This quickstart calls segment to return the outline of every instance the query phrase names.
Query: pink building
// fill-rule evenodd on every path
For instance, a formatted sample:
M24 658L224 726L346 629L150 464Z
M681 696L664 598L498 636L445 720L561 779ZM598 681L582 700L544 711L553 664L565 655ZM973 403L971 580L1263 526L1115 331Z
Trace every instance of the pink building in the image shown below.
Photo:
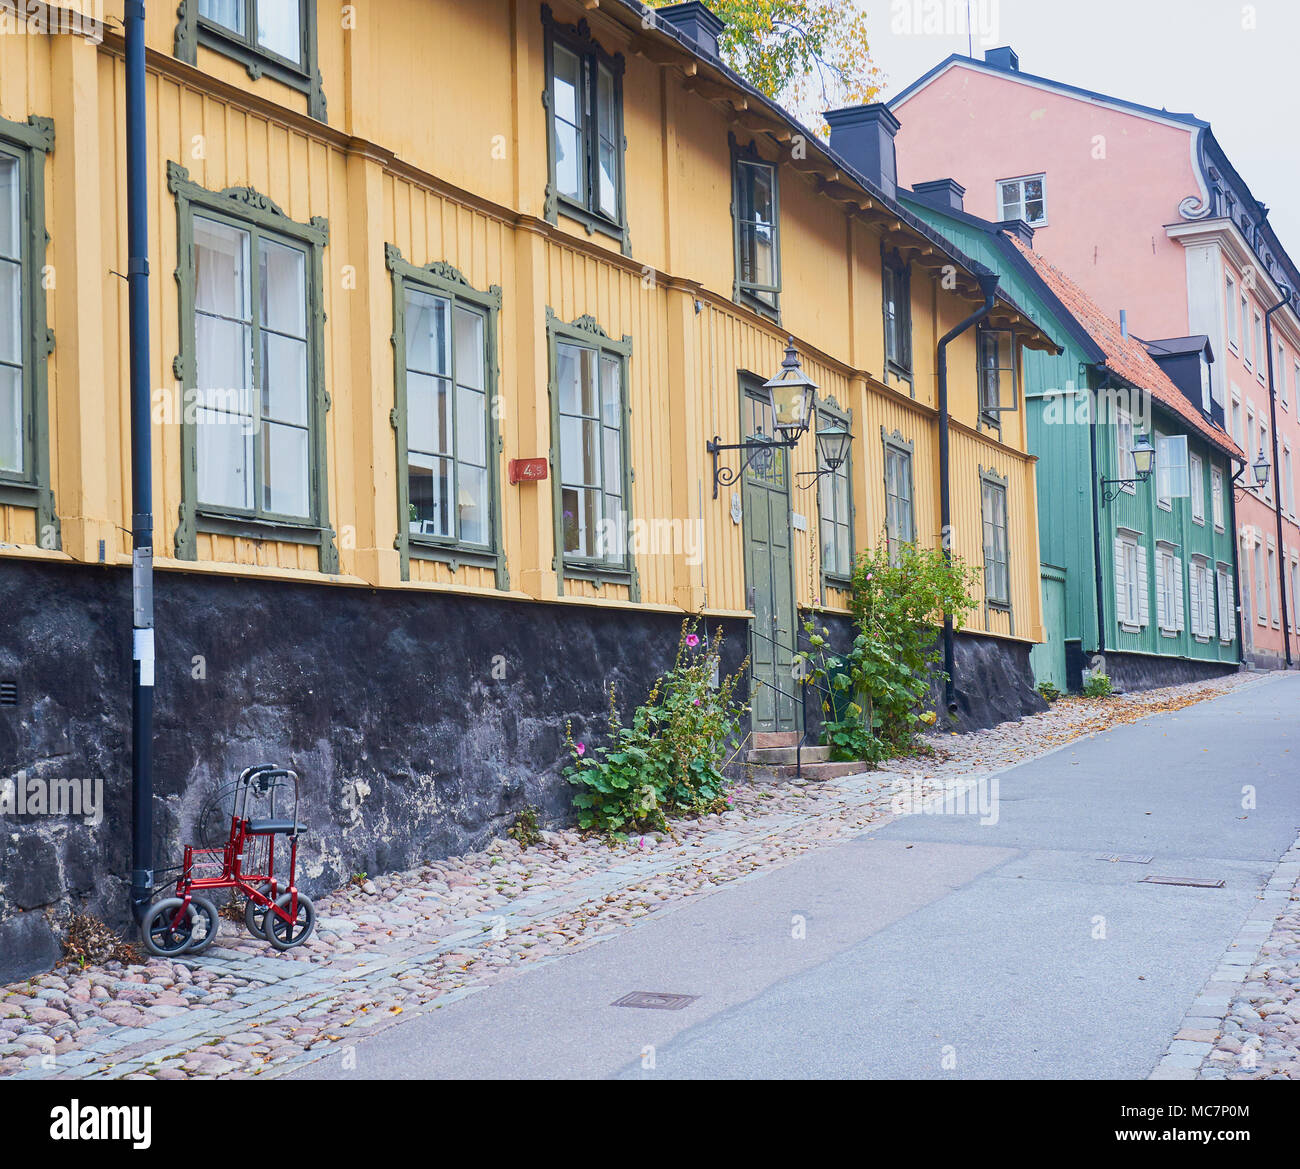
M1300 587L1300 530L1296 507L1300 423L1300 273L1268 223L1268 209L1256 200L1215 139L1209 124L1189 115L1158 110L1022 72L1016 53L1006 47L989 51L983 61L952 55L888 103L901 123L897 144L899 187L950 177L966 187L966 210L993 221L1024 219L1035 228L1034 247L1077 280L1110 316L1126 319L1130 332L1143 340L1158 363L1202 360L1202 410L1224 426L1252 459L1268 463L1268 483L1257 488L1254 467L1241 469L1236 512L1243 636L1247 659L1263 668L1295 663L1300 654L1295 615Z

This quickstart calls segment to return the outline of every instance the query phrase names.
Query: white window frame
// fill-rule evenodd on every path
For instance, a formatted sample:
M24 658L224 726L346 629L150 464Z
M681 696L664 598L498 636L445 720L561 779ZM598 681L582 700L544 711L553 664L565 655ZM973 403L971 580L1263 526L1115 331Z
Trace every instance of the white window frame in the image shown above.
M1189 621L1192 634L1197 641L1207 643L1212 639L1214 617L1212 586L1212 575L1208 558L1202 555L1195 555L1190 560L1189 601L1194 599L1196 603L1189 606L1190 612Z
M1265 552L1264 545L1256 539L1253 550L1254 592L1257 624L1267 626L1268 620L1267 610L1268 605Z
M1262 314L1258 310L1254 310L1254 337L1253 348L1256 358L1256 376L1261 384L1265 384L1267 357L1266 344Z
M1188 469L1189 477L1191 513L1193 522L1203 526L1205 522L1205 485L1203 460L1199 454L1189 454Z
M1133 450L1135 431L1131 413L1123 407L1117 407L1116 420L1116 444L1117 476L1122 482L1121 490L1131 495L1136 495L1135 470Z
M1236 622L1235 617L1234 590L1231 569L1226 565L1221 563L1216 566L1215 576L1217 605L1217 616L1219 640L1223 645L1231 644L1235 639Z
M1225 531L1226 518L1225 497L1225 478L1222 469L1218 467L1211 467L1211 499L1213 524L1216 531L1221 533Z
M1140 633L1145 624L1142 617L1141 566L1143 549L1136 534L1121 530L1116 535L1117 561L1117 570L1122 566L1123 588L1117 599L1122 599L1122 606L1117 603L1117 620L1122 630L1132 633Z
M1045 227L1049 225L1046 185L1046 172L1005 178L996 181L996 204L1000 221L1022 220L1035 228ZM1042 214L1039 219L1031 220L1025 213L1024 183L1038 181L1042 183ZM1005 211L1007 204L1004 194L1004 187L1013 183L1021 184L1019 197L1015 203L1021 211L1021 215L1007 215Z
M1225 273L1226 286L1225 301L1227 328L1227 341L1230 349L1235 353L1240 354L1240 344L1239 321L1237 314L1237 281L1231 273Z
M1276 547L1270 543L1267 549L1267 571L1268 575L1267 584L1269 625L1276 629L1280 629L1280 612L1278 592L1278 555Z

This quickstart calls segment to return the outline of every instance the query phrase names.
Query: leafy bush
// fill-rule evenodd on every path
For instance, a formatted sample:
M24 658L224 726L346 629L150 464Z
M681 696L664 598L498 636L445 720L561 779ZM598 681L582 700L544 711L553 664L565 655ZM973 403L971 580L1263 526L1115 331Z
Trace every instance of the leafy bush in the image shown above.
M876 550L862 553L854 568L850 606L858 631L851 647L839 662L828 656L829 631L810 621L804 625L812 649L799 656L799 671L806 682L816 682L836 693L851 695L844 720L826 722L822 742L832 747L832 757L873 762L915 750L919 728L935 724L935 715L924 710L942 653L938 638L945 612L953 612L956 625L973 604L978 572L955 558L950 564L941 551L902 545L891 558L885 540ZM834 714L831 702L823 701L823 714Z
M1088 675L1085 679L1083 692L1086 697L1093 698L1105 698L1114 695L1114 687L1109 675L1103 672L1096 672Z
M698 635L698 621L683 622L674 668L657 680L645 703L636 709L629 724L620 718L614 687L610 688L609 742L592 750L573 739L571 724L565 730L573 762L564 772L566 780L580 789L574 800L581 827L618 835L666 828L669 815L700 815L725 809L727 784L719 769L728 743L737 733L746 710L734 695L749 667L747 660L734 675L713 683L719 674L723 636L719 629L710 645Z
M1050 704L1054 703L1062 696L1062 692L1053 684L1049 682L1043 682L1037 688L1038 692L1043 699Z

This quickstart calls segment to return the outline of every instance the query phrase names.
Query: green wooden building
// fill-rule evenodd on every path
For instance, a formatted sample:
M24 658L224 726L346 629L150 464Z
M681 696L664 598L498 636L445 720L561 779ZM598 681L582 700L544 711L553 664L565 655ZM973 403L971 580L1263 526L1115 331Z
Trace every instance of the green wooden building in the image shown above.
M1077 691L1089 672L1104 671L1119 688L1134 689L1181 682L1238 669L1241 659L1234 524L1234 470L1246 460L1224 429L1208 392L1211 351L1207 338L1185 338L1148 347L1105 313L1066 275L1033 250L1033 230L1023 223L991 223L964 212L960 185L948 179L918 185L901 201L965 252L1000 274L1002 287L1059 345L1057 354L1025 350L1015 380L1024 402L982 401L982 426L999 429L1008 413L1023 407L1030 451L1036 456L1045 640L1032 655L1037 683ZM980 346L980 361L993 371L1016 346L1002 347L992 334ZM1153 447L1153 471L1147 478L1138 475L1134 454Z

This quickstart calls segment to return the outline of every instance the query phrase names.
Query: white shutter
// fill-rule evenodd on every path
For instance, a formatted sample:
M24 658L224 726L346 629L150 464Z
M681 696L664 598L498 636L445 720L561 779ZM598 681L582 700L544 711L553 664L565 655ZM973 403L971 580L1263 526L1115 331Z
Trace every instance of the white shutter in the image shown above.
M1148 556L1146 546L1138 546L1138 571L1139 624L1144 627L1148 626L1150 619L1148 565Z
M1208 628L1205 632L1206 636L1213 640L1217 635L1217 605L1211 604L1206 606L1209 616L1209 623ZM1205 583L1207 588L1214 588L1215 574L1213 566L1207 566Z
M1120 537L1116 537L1115 542L1114 572L1115 580L1116 608L1117 620L1123 622L1132 620L1132 615L1128 611L1128 584L1126 570L1125 541Z
M1157 548L1156 553L1156 564L1157 586L1156 592L1157 604L1157 625L1160 630L1168 630L1170 626L1170 616L1167 612L1165 593L1166 569L1166 562L1168 554L1162 549Z
M1193 561L1190 577L1191 633L1197 637L1203 637L1205 632L1201 625L1201 606L1202 598L1201 575L1201 566Z
M1185 629L1185 596L1183 562L1182 558L1174 556L1173 560L1175 581L1174 586L1175 608L1175 620L1173 628L1182 633Z
M1235 640L1236 632L1235 604L1235 578L1233 572L1228 572L1226 576L1227 586L1227 601L1224 613L1226 623L1227 640L1231 642Z

